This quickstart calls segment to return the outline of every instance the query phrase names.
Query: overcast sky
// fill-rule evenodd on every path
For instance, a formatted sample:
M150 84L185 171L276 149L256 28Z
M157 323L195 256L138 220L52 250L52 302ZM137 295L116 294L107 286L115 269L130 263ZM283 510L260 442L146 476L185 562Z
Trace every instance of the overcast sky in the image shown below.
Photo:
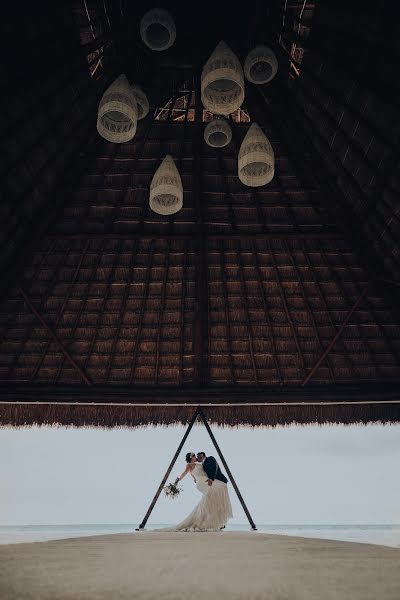
M231 429L212 427L216 437L256 524L311 524L400 523L400 425L370 425L366 426L323 426ZM123 523L140 523L174 453L183 436L185 427L175 427L112 430L51 428L0 429L0 525L24 524ZM199 499L193 480L189 477L183 480L184 493L173 501L161 495L148 523L176 523L187 515ZM203 450L209 455L218 456L204 427L198 424L193 429L170 476L171 481L183 471L185 452ZM233 523L246 523L246 517L229 483L234 515Z

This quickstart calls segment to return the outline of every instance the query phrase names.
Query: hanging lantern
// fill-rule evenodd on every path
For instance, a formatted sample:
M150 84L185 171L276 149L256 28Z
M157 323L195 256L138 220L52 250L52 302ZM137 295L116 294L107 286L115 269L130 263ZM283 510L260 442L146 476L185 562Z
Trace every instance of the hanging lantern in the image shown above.
M163 9L159 8L153 8L146 13L143 17L140 24L140 32L143 42L151 49L157 51L164 51L173 45L176 37L176 29L174 21L170 13Z
M138 114L136 99L126 76L122 74L107 88L102 97L99 104L97 123L97 130L102 137L110 142L119 143L130 141L136 133Z
M257 84L264 84L272 80L276 75L278 68L278 62L274 53L271 49L263 45L259 45L249 52L244 63L244 72L247 79L251 82Z
M224 147L229 144L232 138L232 132L230 127L227 121L223 119L214 119L207 124L204 133L204 138L207 144L212 147L220 148Z
M155 173L150 186L150 193L149 204L151 209L155 212L162 215L170 215L179 211L183 205L183 188L180 175L171 156L167 155Z
M273 149L269 141L257 123L253 123L249 129L240 147L238 159L238 175L241 182L246 185L252 187L256 187L264 185L270 182L274 176L274 164L275 162Z
M201 96L202 102L205 108L214 114L229 115L240 107L244 99L244 79L242 67L237 57L223 40L217 46L205 65L202 72L201 81Z
M137 104L138 121L146 117L149 111L149 103L146 95L139 85L137 85L132 83L131 88L134 94Z

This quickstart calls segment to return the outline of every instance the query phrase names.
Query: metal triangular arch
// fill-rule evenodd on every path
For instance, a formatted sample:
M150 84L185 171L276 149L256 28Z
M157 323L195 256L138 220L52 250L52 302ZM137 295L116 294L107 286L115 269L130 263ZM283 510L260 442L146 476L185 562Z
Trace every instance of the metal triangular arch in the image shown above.
M198 405L191 419L187 429L179 446L161 482L145 516L138 528L135 530L138 531L143 530L153 509L170 474L188 436L197 418L200 417L207 430L227 473L250 524L252 530L256 531L257 528L249 512L242 496L224 457L212 432L202 408Z

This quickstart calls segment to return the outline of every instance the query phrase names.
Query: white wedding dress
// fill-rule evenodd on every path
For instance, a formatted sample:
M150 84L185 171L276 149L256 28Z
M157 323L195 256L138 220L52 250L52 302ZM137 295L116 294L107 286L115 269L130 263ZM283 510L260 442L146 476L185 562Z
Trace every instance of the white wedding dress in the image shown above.
M207 482L208 477L201 463L196 463L192 473L195 479L197 489L202 493L202 497L200 501L189 515L182 521L173 527L165 528L155 531L218 531L225 526L228 520L233 517L232 508L228 491L227 484L215 479L210 487Z

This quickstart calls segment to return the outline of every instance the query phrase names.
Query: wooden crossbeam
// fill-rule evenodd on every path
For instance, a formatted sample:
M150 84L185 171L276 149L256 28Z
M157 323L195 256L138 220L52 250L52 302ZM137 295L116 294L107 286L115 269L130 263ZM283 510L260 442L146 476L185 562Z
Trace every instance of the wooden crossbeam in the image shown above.
M255 233L238 232L226 233L208 233L205 230L202 235L209 240L310 240L314 239L341 240L345 239L342 233L326 231L315 232L287 232L275 233L271 232ZM53 240L85 240L96 239L119 240L194 240L194 232L190 234L181 234L158 232L151 233L143 231L144 232L120 233L109 232L105 233L77 233L65 234L65 233L46 235L46 239Z
M279 274L277 262L273 250L272 246L269 242L268 249L269 247L269 253L272 259L272 265L273 263L275 281L278 285L281 301L284 308L285 313L287 321L291 330L296 347L300 365L303 371L305 371L305 365L304 356L300 344L299 339L285 295L285 291Z
M236 385L214 386L186 386L182 387L152 386L141 387L129 385L64 385L34 384L14 382L0 382L0 404L55 404L76 405L143 406L149 408L167 407L208 406L212 407L221 406L235 407L240 406L270 406L281 405L294 406L298 405L321 406L332 404L384 404L390 402L400 403L400 377L399 380L388 383L375 381L353 384L313 384L305 387L300 385L292 386L242 386Z
M318 369L329 353L344 330L344 329L355 311L366 295L368 288L367 286L361 293L356 301L350 310L347 314L342 324L331 341L328 346L320 357L317 361L314 366L308 374L304 379L301 385L303 386L307 384Z
M67 293L65 297L62 305L57 317L54 327L56 329L61 321L66 307L70 298L71 293L74 285L77 279L83 262L87 252L89 248L90 243L91 242L87 241L80 255L80 258L76 267L72 278L69 283ZM34 380L41 367L49 349L51 342L50 337L43 350L39 359L34 368L30 378L31 382Z
M50 334L58 346L65 357L75 370L76 370L88 386L92 385L92 381L85 372L76 362L66 348L60 339L50 326L46 322L36 309L32 303L24 290L19 286L17 286L18 291L23 297L26 303L32 312L46 329Z

